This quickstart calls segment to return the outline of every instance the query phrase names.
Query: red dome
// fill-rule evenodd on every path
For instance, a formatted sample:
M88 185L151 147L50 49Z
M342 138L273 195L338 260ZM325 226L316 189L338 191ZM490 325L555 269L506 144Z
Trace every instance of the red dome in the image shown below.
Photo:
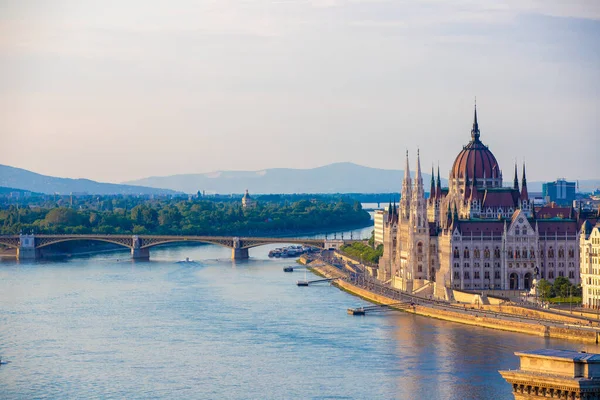
M451 174L451 178L463 178L467 176L469 180L474 179L493 178L500 178L500 170L496 159L489 149L479 141L472 141L459 153L453 165Z
M477 179L487 179L500 177L500 171L498 163L495 157L489 149L479 139L480 135L478 127L476 109L475 111L473 127L471 134L472 140L463 149L458 155L453 165L450 177L452 179L462 179L466 177L470 180L474 178Z

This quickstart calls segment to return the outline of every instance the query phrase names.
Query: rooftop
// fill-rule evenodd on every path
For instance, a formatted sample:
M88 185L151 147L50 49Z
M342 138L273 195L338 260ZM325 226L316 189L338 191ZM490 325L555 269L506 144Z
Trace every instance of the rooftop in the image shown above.
M516 352L515 355L520 356L537 356L547 358L569 360L577 362L596 363L600 363L600 354L582 352L582 351L567 350L555 349L539 349L528 351Z

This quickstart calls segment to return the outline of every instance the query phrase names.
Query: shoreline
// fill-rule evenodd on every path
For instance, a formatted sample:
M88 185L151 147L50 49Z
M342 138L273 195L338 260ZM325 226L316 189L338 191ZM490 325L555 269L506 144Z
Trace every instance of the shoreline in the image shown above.
M540 321L536 323L525 321L516 314L510 319L490 316L483 310L466 313L462 313L459 309L452 310L450 305L435 307L421 303L411 303L410 307L399 307L389 306L396 310L432 318L469 325L512 332L530 334L543 337L598 344L600 339L600 330L565 323L545 321ZM398 303L398 300L372 292L340 279L331 283L337 288L354 296L375 304L391 304ZM334 278L344 274L335 267L323 263L322 265L311 267L309 266L309 270L319 276L326 278Z

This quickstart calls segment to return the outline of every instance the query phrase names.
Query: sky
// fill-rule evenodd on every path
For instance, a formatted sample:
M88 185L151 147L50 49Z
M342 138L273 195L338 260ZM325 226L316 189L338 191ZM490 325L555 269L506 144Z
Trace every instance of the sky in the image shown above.
M378 168L403 169L406 149L414 156L419 148L424 169L435 163L446 177L457 154L470 139L475 95L482 140L494 153L508 181L515 162L526 162L528 180L600 178L600 0L205 0L107 0L103 1L71 0L0 0L0 163L49 175L117 182L146 177L225 170L260 170L273 167L306 168L347 161Z

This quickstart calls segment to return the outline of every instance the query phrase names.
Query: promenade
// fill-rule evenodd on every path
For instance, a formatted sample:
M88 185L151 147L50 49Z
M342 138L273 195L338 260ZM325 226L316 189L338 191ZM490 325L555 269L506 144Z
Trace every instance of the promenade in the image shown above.
M489 310L484 306L477 306L469 304L461 304L421 297L401 291L379 281L365 273L364 268L359 265L352 265L349 269L346 263L338 259L330 259L316 258L308 265L312 271L327 278L338 278L333 284L341 289L358 296L368 301L379 304L392 304L401 302L410 305L410 307L392 307L402 311L424 316L471 325L508 331L532 334L545 337L587 342L598 343L600 339L600 328L597 319L590 318L584 314L568 314L540 309L533 309L510 303L500 306L504 311Z

